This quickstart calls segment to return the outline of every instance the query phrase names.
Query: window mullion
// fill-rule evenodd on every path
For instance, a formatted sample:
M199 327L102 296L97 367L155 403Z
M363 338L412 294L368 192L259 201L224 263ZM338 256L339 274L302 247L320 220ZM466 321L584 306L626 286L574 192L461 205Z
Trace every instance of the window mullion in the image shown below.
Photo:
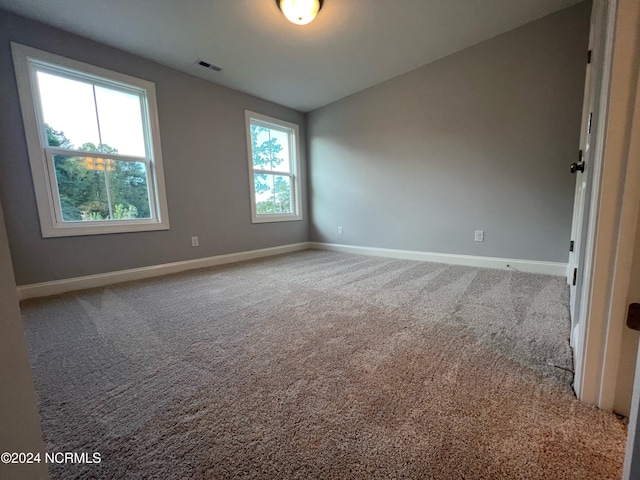
M94 109L95 113L98 132L98 137L99 141L98 148L103 144L101 134L100 121L98 113L97 99L95 89L95 84L92 84L92 88L94 103Z

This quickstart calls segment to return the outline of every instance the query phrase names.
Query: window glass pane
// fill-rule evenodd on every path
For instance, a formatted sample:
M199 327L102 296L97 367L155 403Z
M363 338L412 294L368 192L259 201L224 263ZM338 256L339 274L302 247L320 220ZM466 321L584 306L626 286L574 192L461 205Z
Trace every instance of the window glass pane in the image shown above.
M256 214L271 214L275 213L274 194L274 176L265 174L254 174L255 195L256 207Z
M109 215L109 206L104 171L104 159L100 162L93 158L64 155L53 155L54 161L57 185L62 213L62 220L66 222L83 221L97 221L106 219Z
M87 142L99 144L99 137L94 98L92 85L39 71L37 75L37 79L40 96L43 119L46 125L49 146L58 146L66 148L79 148Z
M112 219L116 220L129 219L146 219L151 218L150 205L148 187L148 178L146 166L145 162L134 162L111 160L111 164L113 168L108 171L108 178L112 204Z
M98 112L101 142L116 150L118 154L146 157L141 108L141 100L139 95L119 91L96 86L95 93Z
M290 173L291 169L290 168L289 141L289 135L282 131L270 129L271 138L275 140L274 144L278 147L278 153L273 155L272 169L278 171Z
M151 218L149 202L147 169L144 162L128 162L105 158L87 157L68 155L54 155L54 164L63 222L139 219Z
M277 213L292 213L291 181L291 177L287 176L276 176L274 182L274 206Z
M254 174L256 206L256 214L287 214L292 213L291 182L291 178L287 176L282 176L267 174Z
M283 131L251 124L251 133L253 166L255 169L268 170L272 170L291 173L290 161L289 142L289 134Z

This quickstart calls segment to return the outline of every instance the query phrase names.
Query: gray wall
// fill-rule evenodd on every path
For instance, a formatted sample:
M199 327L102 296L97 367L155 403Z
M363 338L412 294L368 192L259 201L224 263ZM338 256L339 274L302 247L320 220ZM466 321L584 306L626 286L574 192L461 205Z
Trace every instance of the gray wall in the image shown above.
M0 379L0 452L39 452L44 459L44 448L40 423L21 319L7 238L2 210L0 205L0 303L1 307L0 322ZM49 478L46 463L26 465L5 465L0 462L0 478L7 480Z
M569 164L577 159L590 10L589 1L532 23L308 114L311 240L365 246L561 262L567 262L575 179L569 172ZM475 229L485 230L485 243L473 243ZM345 235L337 235L337 226L343 226Z
M129 54L0 10L0 197L3 202L16 280L19 285L125 269L306 241L308 237L308 227L305 185L302 194L304 221L251 225L247 158L244 119L244 108L296 123L305 131L304 117L301 113L219 86ZM11 56L10 40L154 82L156 86L171 230L165 231L45 239L41 237ZM192 248L190 239L192 235L199 235L200 247ZM306 161L302 158L302 176L306 176ZM305 151L303 133L301 148Z

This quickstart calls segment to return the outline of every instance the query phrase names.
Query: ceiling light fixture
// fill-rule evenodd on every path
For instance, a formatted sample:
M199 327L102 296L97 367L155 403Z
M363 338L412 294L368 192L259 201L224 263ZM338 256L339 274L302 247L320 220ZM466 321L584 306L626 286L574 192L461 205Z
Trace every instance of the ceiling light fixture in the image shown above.
M286 18L291 22L298 25L305 25L313 21L322 6L322 0L276 0L276 3Z

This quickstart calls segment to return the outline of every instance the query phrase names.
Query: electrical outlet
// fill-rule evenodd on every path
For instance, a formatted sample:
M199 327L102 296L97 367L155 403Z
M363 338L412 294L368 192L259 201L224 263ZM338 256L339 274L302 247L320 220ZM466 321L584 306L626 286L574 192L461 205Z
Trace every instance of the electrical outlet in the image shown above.
M196 247L199 246L199 240L198 236L193 236L192 235L191 240L192 247Z
M477 242L483 242L484 240L484 231L482 230L476 230L475 233L474 241Z
M339 235L343 235L343 228L344 227L340 226L338 228L338 233Z

